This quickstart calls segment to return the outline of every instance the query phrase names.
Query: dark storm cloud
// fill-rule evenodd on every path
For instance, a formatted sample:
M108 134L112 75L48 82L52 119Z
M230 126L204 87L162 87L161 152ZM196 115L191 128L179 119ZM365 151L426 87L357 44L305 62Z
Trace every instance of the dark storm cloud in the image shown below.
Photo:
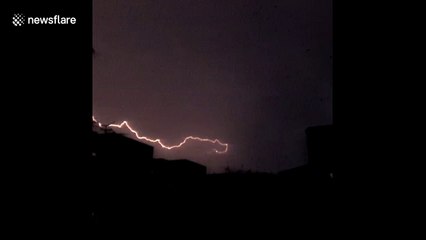
M210 146L193 143L183 150L168 152L156 148L158 156L189 158L207 165L211 170L220 170L227 165L256 170L276 171L304 164L306 157L304 128L313 125L330 124L332 120L331 100L332 68L332 12L330 0L296 0L288 1L240 0L192 1L188 0L164 1L113 1L95 0L94 5L93 28L95 53L93 70L94 112L98 118L106 122L127 119L145 135L162 138L167 143L174 144L187 135L195 135L212 138L218 138L230 144L230 151L227 155L206 154Z

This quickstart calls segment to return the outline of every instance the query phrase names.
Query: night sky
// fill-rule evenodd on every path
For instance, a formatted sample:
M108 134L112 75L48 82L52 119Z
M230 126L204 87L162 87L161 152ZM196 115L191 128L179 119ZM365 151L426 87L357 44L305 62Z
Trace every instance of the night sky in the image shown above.
M229 144L229 153L217 154L212 151L213 145L193 142L178 150L167 151L156 146L154 156L172 159L187 158L207 166L209 172L221 172L227 166L237 169L274 172L303 165L307 162L305 130L307 126L332 124L332 0L174 0L162 1L154 0L93 0L93 45L96 51L93 60L93 111L97 119L105 123L126 120L144 135L161 139L167 144L176 144L189 135L218 139Z

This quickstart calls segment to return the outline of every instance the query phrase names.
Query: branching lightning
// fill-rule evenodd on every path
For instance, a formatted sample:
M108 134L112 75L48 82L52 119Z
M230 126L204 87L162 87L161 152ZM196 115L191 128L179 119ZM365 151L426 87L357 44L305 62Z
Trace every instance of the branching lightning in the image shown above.
M202 142L208 142L214 144L219 144L224 149L221 151L216 149L212 149L217 153L222 154L227 152L228 150L228 144L226 143L222 143L220 140L216 139L212 140L212 139L196 137L197 136L190 136L186 137L183 141L176 145L168 146L162 143L160 139L152 139L145 136L141 136L138 132L131 127L127 121L123 121L122 123L118 124L110 124L106 126L109 127L118 128L123 129L121 128L125 127L131 132L132 132L137 139L142 140L153 143L157 143L158 144L163 148L170 150L175 148L179 148L181 147L190 140L192 140ZM96 123L97 123L99 127L104 127L104 125L98 121L96 120L94 116L92 116L92 120Z

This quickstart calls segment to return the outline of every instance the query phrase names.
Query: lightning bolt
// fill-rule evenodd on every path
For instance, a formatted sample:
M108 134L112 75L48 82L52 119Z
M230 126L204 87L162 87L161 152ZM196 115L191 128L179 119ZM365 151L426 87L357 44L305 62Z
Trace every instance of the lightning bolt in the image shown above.
M118 124L111 124L107 126L117 128L123 129L121 128L125 127L131 132L132 132L137 139L159 144L161 147L170 150L175 148L179 148L181 147L189 141L187 140L193 140L201 142L208 142L214 144L218 144L223 147L222 151L216 150L218 149L213 149L216 153L221 154L226 153L228 150L228 144L226 143L222 143L220 140L216 139L212 140L212 139L196 137L197 136L190 136L186 137L183 141L176 145L168 146L162 143L160 139L152 139L145 136L140 136L140 134L135 130L131 127L127 121L123 121L122 123ZM99 127L103 127L103 124L96 120L94 116L92 116L92 120L96 123L97 123Z

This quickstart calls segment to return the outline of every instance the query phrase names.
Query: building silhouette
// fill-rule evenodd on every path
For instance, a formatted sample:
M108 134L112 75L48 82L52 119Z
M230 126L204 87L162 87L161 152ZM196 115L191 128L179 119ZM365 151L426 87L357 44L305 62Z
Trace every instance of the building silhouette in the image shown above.
M307 127L306 131L309 165L313 175L318 178L331 179L335 177L337 169L336 163L335 148L335 142L334 127L331 125L326 125L322 126Z
M122 134L117 133L106 126L100 127L94 123L92 134L92 157L98 170L104 172L99 174L123 175L123 178L127 178L132 175L138 176L161 175L161 176L168 175L178 176L195 175L205 175L207 171L205 166L199 164L186 159L170 160L153 158L154 150L152 146L130 138Z

